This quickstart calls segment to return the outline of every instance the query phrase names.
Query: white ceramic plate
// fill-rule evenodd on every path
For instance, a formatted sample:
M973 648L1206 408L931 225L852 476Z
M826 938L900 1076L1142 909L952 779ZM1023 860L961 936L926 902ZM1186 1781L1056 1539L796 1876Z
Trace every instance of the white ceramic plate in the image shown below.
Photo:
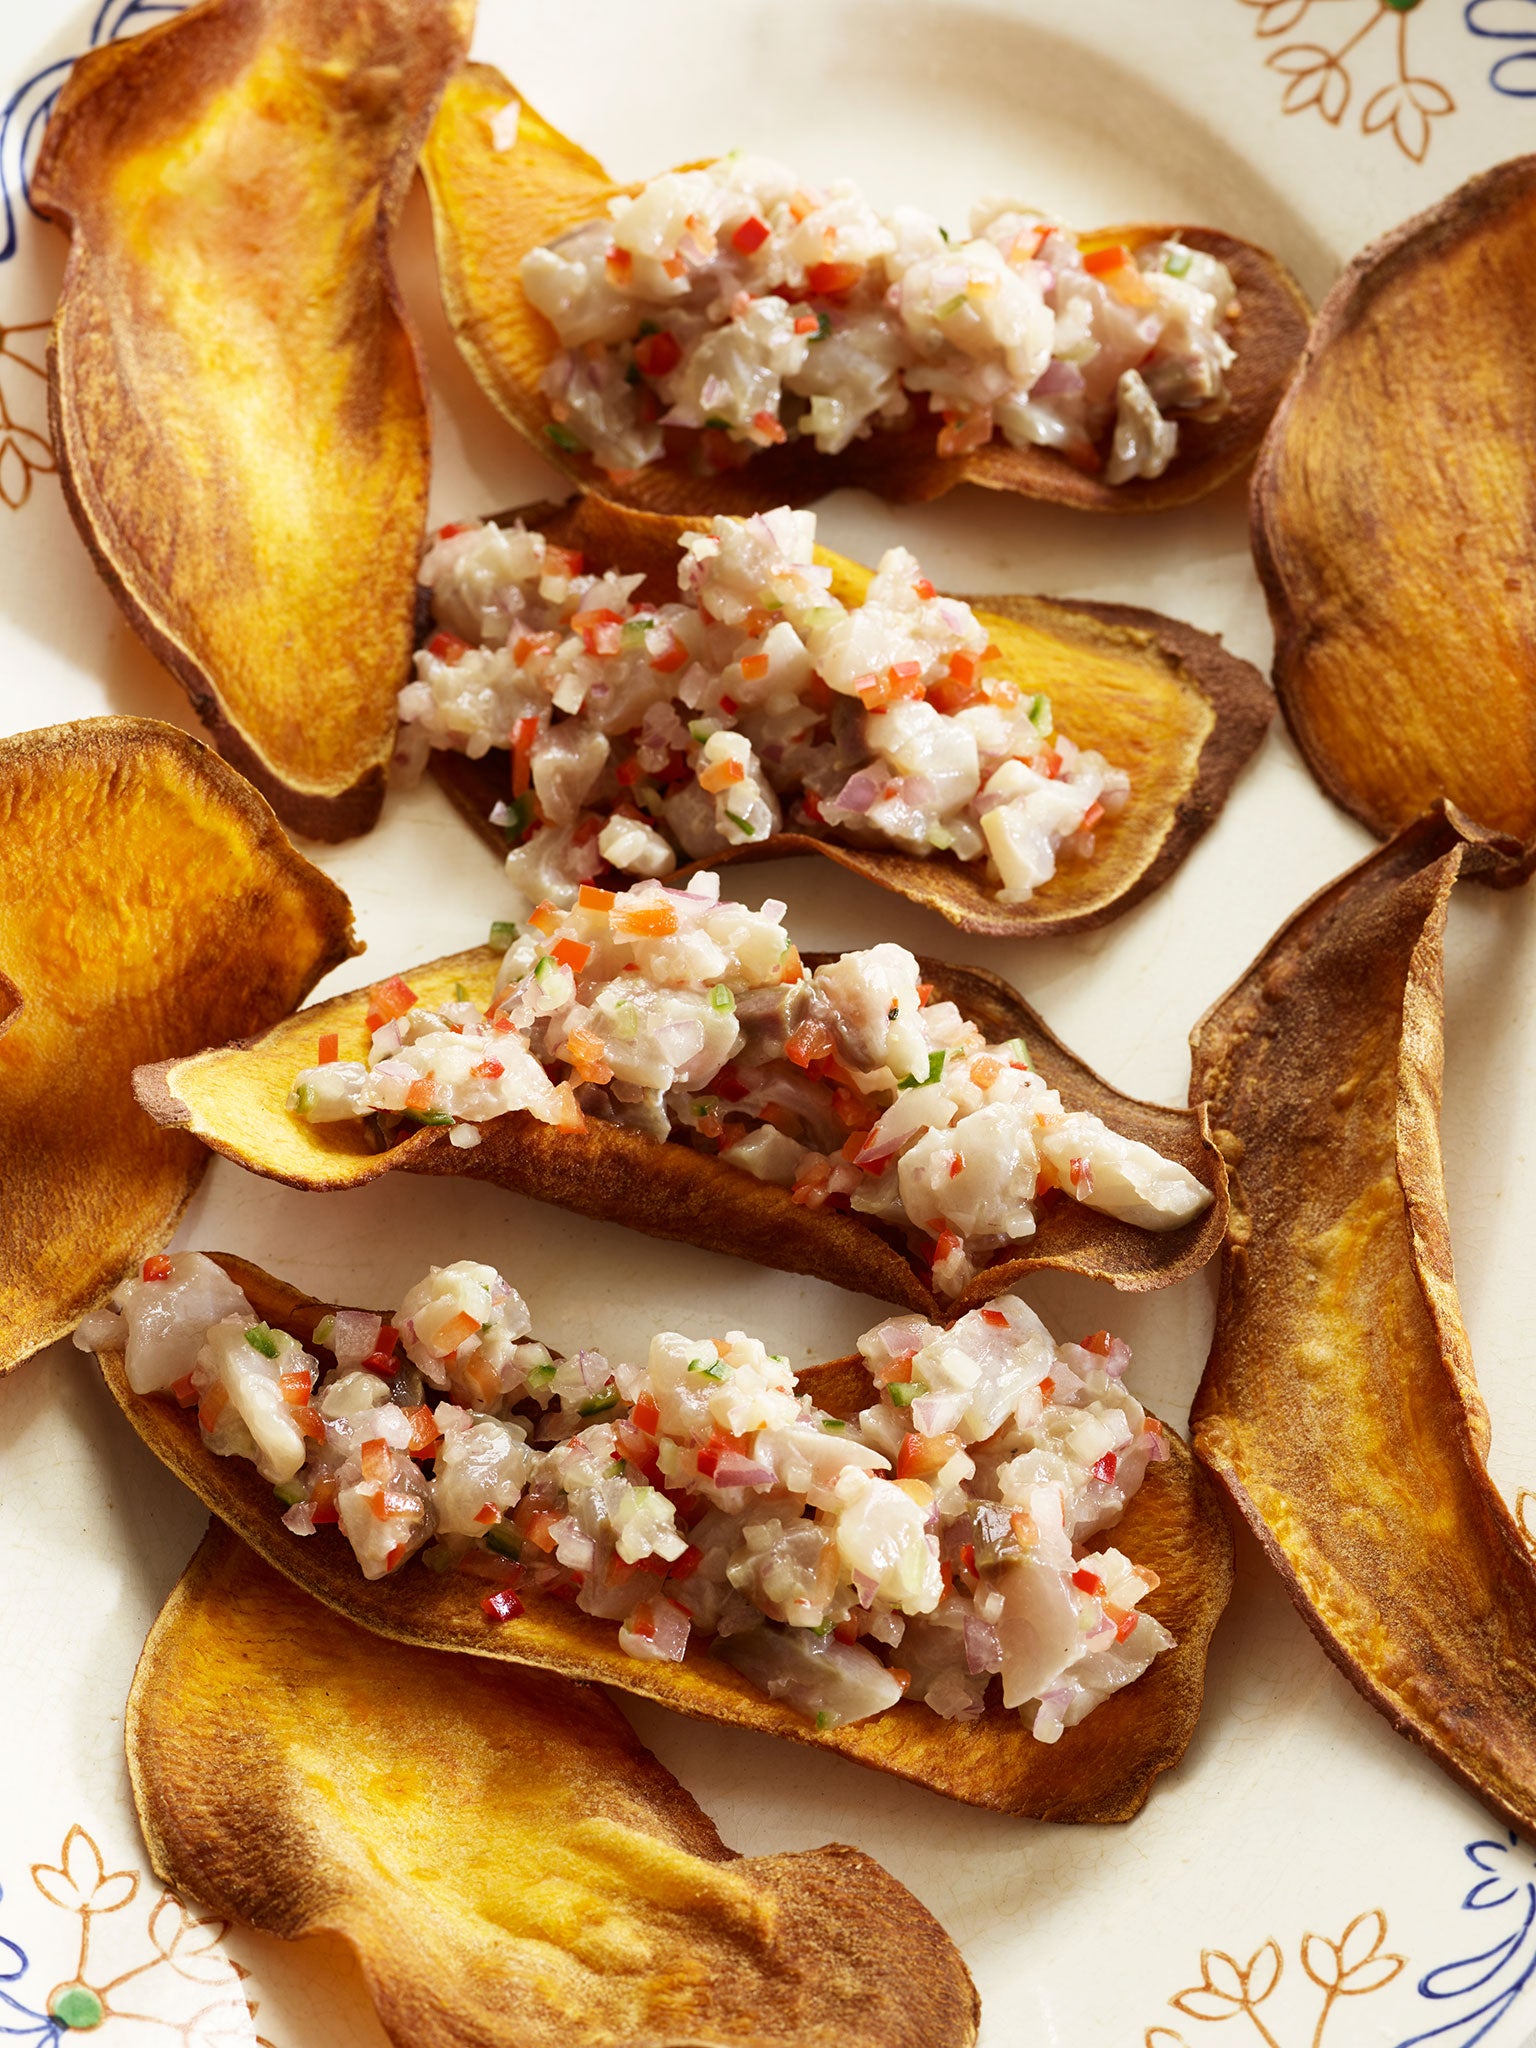
M1528 140L1536 64L1534 0L1001 0L584 0L482 0L478 44L544 111L628 176L741 143L961 218L972 197L1006 188L1079 220L1210 219L1277 249L1316 295L1360 243ZM1237 1593L1212 1650L1206 1712L1188 1756L1129 1827L1065 1829L980 1814L824 1756L625 1703L643 1734L745 1852L850 1840L876 1855L927 1902L961 1945L982 1992L986 2046L1385 2048L1536 2041L1536 1867L1531 1854L1352 1694L1244 1538ZM84 1359L61 1344L0 1385L0 2038L43 2046L91 2026L111 2048L267 2040L278 2048L377 2048L384 2038L339 1944L285 1945L186 1919L148 1874L120 1755L123 1701L141 1639L202 1530L204 1513L139 1447ZM748 893L787 896L801 944L848 946L885 936L1010 975L1074 1046L1124 1088L1176 1101L1187 1083L1187 1030L1304 897L1367 849L1365 835L1323 800L1277 729L1218 824L1168 888L1103 934L1042 945L988 945L817 862L750 871ZM555 1341L624 1350L661 1325L744 1323L804 1361L839 1354L878 1311L821 1285L571 1220L482 1186L396 1178L329 1199L279 1190L215 1160L177 1242L239 1250L331 1299L388 1300L430 1261L468 1254L502 1264ZM27 210L23 185L49 97L74 53L175 10L152 0L7 0L0 26L0 731L121 710L191 724L182 695L143 651L90 571L51 474L41 360L62 246ZM1527 897L1466 890L1453 905L1449 933L1446 1158L1464 1306L1494 1418L1494 1473L1512 1499L1536 1467L1523 1341L1536 1197L1524 1150L1536 1085L1536 947ZM1263 663L1269 637L1237 486L1198 507L1139 522L1093 520L969 492L909 513L848 493L825 506L824 536L866 561L900 535L941 584L1129 599L1187 617ZM314 854L351 892L370 953L335 977L345 986L477 940L501 907L496 867L431 785L391 802L370 839ZM445 335L419 194L403 234L406 283L429 349L438 407L436 519L541 496L554 481L481 399ZM1030 1291L1065 1334L1110 1323L1133 1343L1138 1390L1175 1422L1185 1417L1210 1336L1212 1289L1207 1275L1155 1297L1123 1299L1057 1276Z

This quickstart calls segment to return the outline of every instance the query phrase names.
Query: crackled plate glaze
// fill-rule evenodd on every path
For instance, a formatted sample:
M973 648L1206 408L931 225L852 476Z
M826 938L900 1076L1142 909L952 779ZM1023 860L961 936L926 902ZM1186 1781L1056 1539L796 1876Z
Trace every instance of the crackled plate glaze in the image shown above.
M1316 296L1360 243L1528 140L1536 77L1533 0L871 0L587 1L577 67L561 0L482 0L477 49L624 177L741 143L960 219L972 197L1004 188L1079 219L1208 218L1278 250ZM1536 2036L1536 1861L1350 1692L1245 1539L1237 1595L1215 1641L1207 1709L1189 1756L1129 1827L1077 1831L986 1816L815 1754L628 1704L643 1733L744 1851L850 1840L879 1857L930 1904L962 1946L983 1994L985 2048L1217 2048L1243 2040L1280 2048L1527 2047ZM137 1837L121 1753L123 1700L141 1638L200 1533L201 1511L142 1451L81 1356L60 1345L0 1384L0 2039L41 2045L92 2031L110 2048L267 2042L274 2048L377 2048L383 2038L344 1950L229 1933L160 1893ZM883 936L1010 974L1072 1044L1124 1088L1176 1100L1184 1090L1187 1029L1301 899L1366 849L1364 834L1319 796L1277 729L1219 823L1170 886L1103 934L1033 946L988 945L818 863L750 871L743 893L787 896L802 944L846 946ZM624 1349L658 1326L744 1324L804 1361L838 1354L877 1311L827 1288L571 1220L481 1186L389 1179L349 1197L304 1197L214 1163L178 1241L237 1249L317 1292L383 1302L433 1260L468 1254L502 1263L555 1341ZM53 476L41 365L62 247L26 207L26 176L52 96L72 55L176 11L157 0L41 0L0 10L0 731L115 710L190 722L182 694L144 653L89 570ZM1523 1298L1536 1212L1525 1142L1536 1108L1536 939L1528 896L1468 891L1451 908L1446 1156L1463 1301L1494 1422L1493 1470L1513 1501L1536 1475ZM827 503L824 537L866 561L900 535L940 583L1131 600L1188 617L1262 663L1269 635L1248 556L1241 488L1145 523L1095 521L971 492L904 514L850 494ZM370 953L335 977L339 987L478 940L502 908L494 866L431 784L392 800L370 840L312 852L352 892ZM426 341L437 399L437 519L544 496L555 481L483 402L446 338L419 195L403 234L406 285ZM1186 1415L1210 1333L1209 1281L1124 1301L1057 1277L1030 1290L1066 1334L1110 1323L1133 1344L1138 1390L1174 1421Z

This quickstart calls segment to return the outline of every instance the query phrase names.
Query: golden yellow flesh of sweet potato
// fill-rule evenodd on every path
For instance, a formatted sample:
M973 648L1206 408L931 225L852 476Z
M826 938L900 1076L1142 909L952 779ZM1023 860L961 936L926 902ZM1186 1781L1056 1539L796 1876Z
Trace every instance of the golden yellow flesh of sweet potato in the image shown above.
M1324 1648L1366 1698L1510 1824L1536 1830L1536 1564L1485 1469L1488 1429L1456 1296L1438 1134L1442 1065L1442 931L1455 874L1489 858L1431 814L1307 905L1198 1029L1192 1086L1233 1166L1232 1221L1224 1257L1216 1339L1194 1413L1196 1447L1248 1520Z
M806 503L840 486L861 485L897 502L935 498L963 481L1094 511L1151 511L1199 497L1244 466L1251 457L1293 370L1305 339L1308 306L1287 270L1266 251L1215 230L1148 225L1105 229L1085 241L1132 245L1174 233L1226 263L1238 284L1240 304L1229 335L1239 354L1229 377L1230 403L1215 420L1181 417L1179 450L1163 477L1111 486L1049 450L994 443L964 458L936 454L936 420L876 433L836 457L820 456L809 441L795 440L720 475L700 475L671 458L617 480L549 439L551 415L537 384L559 347L553 330L523 297L520 262L532 249L605 212L613 195L637 188L615 186L599 163L522 103L515 144L502 149L493 122L519 94L494 67L471 63L458 72L444 96L421 159L432 202L443 298L461 350L490 399L509 420L580 483L644 509L664 513L751 512L788 502Z
M4 1160L4 1256L0 1260L0 1372L67 1331L137 1263L165 1243L207 1160L204 1149L184 1134L155 1127L134 1102L131 1079L135 1064L219 1037L257 1032L292 1008L327 970L353 951L350 908L343 893L292 849L256 792L197 740L158 722L116 717L39 730L0 742L0 991L0 1065L0 1159Z
M1169 1433L1170 1459L1153 1467L1113 1533L1116 1546L1160 1575L1161 1584L1143 1604L1176 1638L1138 1681L1112 1696L1053 1745L1037 1742L1019 1714L994 1703L973 1723L946 1722L921 1703L906 1702L872 1719L821 1732L794 1708L769 1698L693 1640L682 1664L636 1660L620 1647L616 1626L526 1585L518 1591L527 1612L502 1625L488 1622L480 1607L486 1582L409 1563L389 1579L369 1583L334 1526L301 1541L285 1530L270 1486L243 1460L212 1455L203 1444L194 1412L130 1392L118 1353L100 1358L108 1385L145 1443L268 1563L348 1618L395 1640L610 1683L685 1713L811 1743L970 1804L1063 1822L1117 1821L1139 1811L1156 1776L1180 1760L1201 1708L1207 1645L1232 1588L1232 1536L1215 1490L1182 1443ZM217 1255L265 1321L308 1341L324 1307L239 1259ZM861 1360L853 1358L803 1372L798 1385L831 1413L854 1414L874 1396Z
M429 439L426 394L389 265L387 241L438 93L468 39L472 0L208 0L160 27L80 60L47 130L32 197L72 235L50 362L60 472L81 533L129 620L185 687L221 747L297 830L332 840L367 828L378 814L393 739L396 691L409 659L416 566L428 495Z
M384 1641L310 1601L215 1523L152 1631L135 1677L126 1728L134 1795L155 1870L170 1885L221 1915L291 1940L312 1932L337 1933L354 1949L387 2034L403 2048L971 2048L979 2004L959 1953L920 1903L874 1861L849 1847L740 1859L601 1693L548 1675L479 1666Z
M385 1151L375 1151L362 1121L309 1125L284 1106L296 1074L315 1060L318 1037L335 1032L343 1060L367 1056L369 998L365 990L330 999L283 1021L256 1041L142 1069L134 1079L140 1100L159 1122L184 1130L253 1171L304 1189L355 1187L393 1170L476 1178L607 1221L790 1271L809 1273L857 1292L946 1318L1008 1289L1029 1271L1057 1266L1137 1292L1167 1285L1197 1270L1216 1254L1225 1221L1224 1173L1195 1116L1123 1097L1067 1051L1010 988L986 972L926 959L921 968L941 999L952 999L995 1044L1022 1035L1037 1069L1070 1107L1090 1110L1114 1128L1178 1160L1213 1190L1214 1200L1205 1213L1171 1232L1147 1232L1060 1196L1042 1206L1036 1231L1015 1253L981 1269L959 1300L937 1305L926 1270L895 1236L854 1215L796 1205L790 1190L759 1180L716 1156L589 1118L585 1132L566 1134L517 1111L481 1126L482 1143L466 1151L451 1145L447 1129L423 1128ZM408 970L405 978L420 1002L447 1001L460 982L479 1003L489 1002L500 956L483 947Z
M1024 905L1002 905L982 863L840 844L830 832L794 828L710 859L708 867L802 853L820 855L943 916L960 929L996 937L1054 936L1097 928L1122 914L1167 879L1220 813L1237 776L1262 740L1273 711L1273 697L1256 670L1225 651L1213 636L1137 607L990 595L973 601L1001 655L997 671L1049 696L1058 729L1129 773L1132 789L1124 812L1097 825L1092 859L1063 860L1055 876ZM537 506L508 514L583 555L590 567L646 572L652 603L676 599L677 536L699 522L644 513L587 495L564 506ZM508 792L507 755L497 749L475 761L453 752L434 752L432 768L452 800L490 846L505 852L504 834L489 822L491 807ZM872 572L847 558L818 549L818 560L833 571L832 591L846 605L861 603Z
M1524 862L1488 871L1497 884L1524 878L1536 860L1536 593L1531 536L1536 527L1536 387L1528 368L1536 317L1536 155L1490 170L1361 254L1322 305L1300 372L1273 424L1253 479L1253 543L1276 631L1275 687L1299 748L1326 793L1383 838L1443 797L1485 829L1512 835L1526 846Z

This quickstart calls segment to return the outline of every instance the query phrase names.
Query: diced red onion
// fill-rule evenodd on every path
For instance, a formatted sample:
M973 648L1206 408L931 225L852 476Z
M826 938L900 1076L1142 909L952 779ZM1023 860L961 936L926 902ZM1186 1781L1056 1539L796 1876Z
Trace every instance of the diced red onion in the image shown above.
M1149 1463L1159 1463L1167 1461L1170 1456L1168 1445L1163 1435L1159 1432L1151 1432L1149 1438Z
M744 1455L729 1451L721 1453L712 1477L713 1483L717 1488L740 1487L752 1487L774 1484L776 1476L772 1469Z
M867 1608L872 1606L879 1590L879 1582L854 1569L852 1573L852 1578L862 1606Z
M572 1570L586 1572L592 1570L596 1557L596 1544L572 1517L568 1516L550 1524L548 1532L556 1541L556 1553L561 1564Z
M580 1373L584 1387L590 1392L596 1392L608 1381L610 1374L607 1360L603 1354L595 1350L584 1349L577 1352L574 1361Z
M862 815L877 801L885 785L885 777L878 777L868 770L861 769L849 778L842 789L832 800L835 807L850 813Z
M1001 1643L997 1630L990 1624L972 1615L966 1615L964 1622L964 1645L967 1670L972 1675L999 1672L1002 1665Z
M305 1501L290 1507L281 1519L284 1526L292 1534L302 1537L312 1535L315 1530L312 1503Z
M1086 382L1078 365L1053 358L1031 388L1031 397L1076 396L1083 391Z
M654 1633L651 1643L658 1656L668 1661L681 1661L685 1654L691 1625L688 1614L668 1599L658 1598L652 1602Z
M901 779L900 789L902 800L915 807L921 808L933 804L936 793L932 781L921 774L912 774Z

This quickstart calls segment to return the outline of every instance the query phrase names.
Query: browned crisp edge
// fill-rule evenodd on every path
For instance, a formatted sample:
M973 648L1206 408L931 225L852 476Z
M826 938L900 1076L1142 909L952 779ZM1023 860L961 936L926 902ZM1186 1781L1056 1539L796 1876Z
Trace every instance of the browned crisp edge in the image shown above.
M1223 231L1193 226L1140 224L1094 231L1096 241L1118 234L1141 242L1173 236L1227 264L1238 287L1239 309L1234 324L1237 356L1228 380L1228 402L1215 418L1179 415L1180 445L1164 476L1113 486L1077 468L1056 451L994 443L965 457L942 457L936 451L937 427L927 418L856 441L839 456L816 455L793 443L755 454L745 469L701 482L670 459L640 472L633 485L614 481L584 454L565 453L541 438L537 447L583 489L640 509L685 514L766 509L783 502L802 504L840 488L864 487L895 503L931 501L963 481L1087 512L1156 512L1203 497L1245 466L1258 446L1303 348L1311 308L1295 279L1273 254ZM493 403L526 438L536 438L488 391Z
M330 970L364 950L355 936L351 904L341 888L293 847L265 799L198 738L166 722L136 716L114 715L31 729L0 741L0 762L35 762L60 749L101 758L105 771L128 750L151 745L168 748L183 765L187 778L215 786L219 803L246 826L253 859L266 855L291 882L304 872L324 903L329 939L325 952L316 956L300 995L307 994ZM0 1344L0 1377L64 1334L83 1316L102 1306L128 1269L170 1238L207 1169L206 1150L188 1159L178 1200L157 1221L152 1234L131 1247L123 1269L68 1308L66 1320L56 1320L28 1350L7 1359ZM25 1007L24 993L11 978L0 971L0 1036L12 1026Z
M1179 1437L1167 1431L1168 1463L1152 1467L1115 1528L1115 1540L1162 1573L1162 1584L1142 1605L1173 1630L1176 1640L1134 1684L1114 1695L1055 1745L1038 1744L1016 1715L993 1702L978 1723L946 1723L918 1703L902 1703L872 1720L822 1732L794 1710L768 1698L693 1643L680 1668L626 1658L613 1628L529 1587L521 1590L528 1630L540 1629L544 1642L519 1656L516 1624L492 1629L481 1616L477 1586L427 1573L419 1564L384 1582L365 1581L336 1529L323 1529L302 1542L283 1531L268 1485L246 1460L215 1458L203 1445L194 1412L131 1392L119 1353L102 1353L97 1360L112 1395L146 1445L265 1561L328 1606L375 1632L401 1642L528 1665L580 1681L606 1682L693 1716L751 1728L833 1752L971 1805L1061 1823L1124 1822L1142 1809L1155 1778L1182 1759L1200 1714L1209 1641L1231 1594L1233 1539L1219 1491ZM213 1255L264 1318L308 1343L325 1305L234 1255ZM798 1385L833 1412L855 1413L872 1391L861 1360L854 1356L801 1372ZM1149 1523L1156 1533L1149 1547L1138 1535Z
M979 2023L980 1999L958 1948L916 1896L869 1856L846 1845L744 1859L726 1845L697 1801L641 1742L611 1699L594 1688L526 1667L495 1674L509 1718L531 1710L537 1726L524 1763L560 1765L585 1774L578 1791L625 1828L708 1864L732 1866L762 1897L773 1931L751 1980L706 1990L685 2029L691 2038L788 2045L806 2024L830 2041L837 2026L822 2004L849 2015L865 2048L973 2048ZM282 1599L303 1608L311 1596L272 1568L215 1517L150 1631L135 1671L125 1713L125 1753L134 1803L156 1876L220 1916L292 1941L309 1933L336 1932L353 1949L386 2032L400 2044L509 2042L530 2024L540 2040L612 2038L605 2022L585 2023L567 2009L522 2017L520 2000L539 1997L539 1966L513 1986L497 1973L489 1982L493 2004L457 2003L442 1983L423 2000L417 1968L388 1948L392 1894L374 1885L373 1942L326 1893L300 1813L274 1810L266 1783L247 1783L251 1733L237 1712L221 1760L233 1803L220 1802L217 1766L211 1797L205 1799L198 1728L187 1725L178 1673L188 1628L211 1629L242 1580L276 1594L256 1629L240 1618L225 1664L244 1665L240 1683L258 1684L263 1653L281 1660ZM368 1631L341 1652L374 1652L375 1708L385 1713L396 1652ZM266 1829L254 1859L239 1830L246 1816ZM444 1727L438 1726L420 1761L442 1765ZM205 1682L199 1714L217 1716L220 1695ZM343 1634L356 1625L335 1614L331 1626ZM287 1709L266 1733L286 1733ZM661 2048L661 2035L646 2026L646 2040Z
M583 1134L561 1133L520 1110L482 1125L482 1143L469 1152L450 1146L442 1129L423 1129L366 1161L353 1186L394 1170L477 1179L601 1220L812 1277L947 1321L1018 1284L1025 1274L1046 1268L1072 1271L1131 1293L1167 1286L1202 1268L1220 1248L1227 1220L1227 1170L1199 1114L1123 1096L1073 1055L1016 992L990 972L919 957L923 975L996 1043L1022 1035L1039 1072L1066 1100L1184 1164L1214 1195L1209 1209L1177 1230L1155 1232L1118 1222L1063 1196L1046 1200L1035 1232L1014 1255L983 1267L959 1297L940 1303L910 1253L873 1221L796 1205L789 1191L752 1178L719 1158L591 1120ZM160 1123L185 1128L192 1119L174 1084L178 1059L138 1067L133 1081L138 1101ZM257 1172L260 1164L216 1134L200 1133L203 1143ZM326 1181L276 1175L297 1188L325 1188Z
M69 415L62 396L59 341L81 255L71 212L50 195L51 137L57 125L132 57L140 59L183 26L186 16L176 16L124 42L86 53L75 64L46 127L29 195L35 210L65 232L69 246L47 353L48 411L62 494L96 571L141 640L182 687L221 755L257 788L290 831L332 844L368 832L381 814L389 764L374 762L347 788L328 794L298 790L283 781L244 732L227 716L215 682L143 602L135 585L104 547L99 529L115 527L106 508L88 491L88 466L76 463ZM400 289L390 253L393 234L415 171L415 162L450 74L446 68L438 91L425 104L395 159L380 179L381 203L373 237L373 256L388 305L414 359L421 400L422 462L431 462L431 424L424 351Z
M1268 427L1254 467L1250 490L1250 543L1256 570L1263 587L1275 638L1272 679L1285 723L1312 775L1329 798L1380 838L1390 838L1393 828L1358 802L1336 771L1331 758L1315 744L1293 696L1293 685L1317 623L1293 608L1273 524L1277 469L1291 414L1319 357L1348 333L1377 293L1444 243L1459 238L1467 221L1491 200L1497 204L1506 186L1518 186L1536 178L1536 153L1511 159L1467 181L1445 199L1399 225L1358 253L1328 292L1313 320L1302 356ZM1521 885L1536 871L1535 840L1517 858L1463 866L1467 877L1499 889Z
M1417 966L1426 935L1432 934L1438 965L1449 898L1457 877L1478 878L1523 859L1524 851L1510 836L1490 834L1442 802L1304 902L1243 974L1210 1006L1191 1033L1193 1064L1190 1096L1208 1125L1211 1105L1199 1098L1203 1039L1232 999L1278 965L1291 934L1331 900L1346 898L1365 871L1395 858L1407 874L1454 856L1425 921L1404 992L1404 1031L1411 1011L1432 1001L1443 1034L1442 995L1427 995ZM1209 1373L1234 1290L1246 1238L1230 1230L1223 1244L1216 1329L1206 1370L1191 1413L1191 1429L1196 1458L1214 1477L1259 1544L1314 1638L1346 1680L1400 1734L1428 1751L1442 1769L1521 1834L1531 1834L1531 1812L1512 1805L1463 1763L1453 1746L1436 1742L1426 1723L1412 1719L1395 1693L1349 1656L1312 1605L1284 1546L1226 1462L1206 1441L1203 1426L1210 1412ZM1443 1179L1404 1166L1401 1079L1394 1142L1413 1254L1414 1275L1441 1346L1441 1361L1459 1396L1468 1462L1486 1467L1487 1422L1474 1379L1464 1330L1450 1328L1445 1310L1457 1317ZM1486 1500L1513 1562L1529 1570L1530 1548L1490 1477ZM1415 1127L1422 1129L1424 1107L1416 1104ZM1401 1046L1393 1056L1401 1074Z
M1163 885L1221 813L1239 774L1261 743L1274 714L1274 697L1257 668L1226 650L1219 637L1151 610L1131 605L993 594L969 595L963 601L983 611L1031 623L1043 607L1069 622L1076 616L1147 634L1209 703L1215 720L1199 754L1195 779L1178 798L1159 849L1142 873L1114 900L1078 914L1052 915L1049 884L1029 904L1003 907L972 864L941 853L921 858L892 849L862 848L841 843L831 834L798 826L758 845L735 847L679 868L669 880L682 881L701 870L814 854L944 917L957 928L979 936L1015 939L1053 937L1098 929L1115 920ZM490 821L490 811L507 783L507 756L499 747L476 760L454 751L433 749L430 770L454 807L490 849L505 855L505 836ZM570 519L570 505L545 502L491 515L493 524L515 519L547 531Z

